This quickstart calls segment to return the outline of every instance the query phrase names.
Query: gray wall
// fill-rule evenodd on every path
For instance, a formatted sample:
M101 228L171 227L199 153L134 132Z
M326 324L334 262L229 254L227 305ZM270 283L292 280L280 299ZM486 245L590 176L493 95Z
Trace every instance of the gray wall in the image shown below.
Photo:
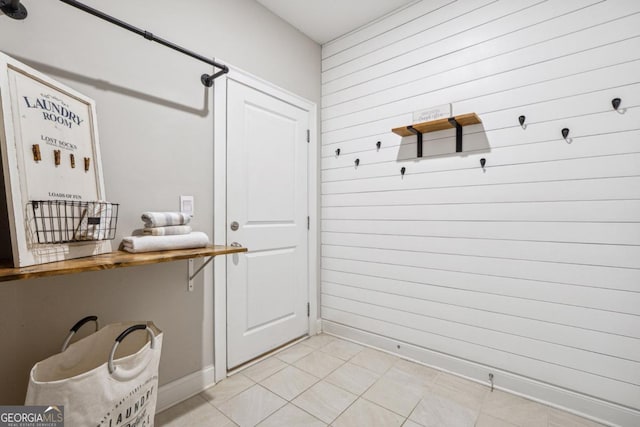
M19 22L0 15L0 50L24 62L96 100L106 191L109 200L121 203L118 235L114 244L139 225L139 214L146 210L174 210L178 208L178 195L195 195L194 229L213 234L213 114L212 91L201 86L199 75L212 70L207 65L176 53L56 1L24 1L29 11L29 19ZM186 292L187 261L173 263L5 283L0 287L0 404L19 404L23 402L30 368L33 364L57 351L70 325L82 316L95 313L105 322L133 319L151 319L166 333L160 370L160 383L164 384L197 371L213 363L212 278L210 267L197 279L195 292ZM191 0L180 12L170 0L106 1L88 0L85 3L204 55L219 58L317 103L320 97L320 47L252 0Z

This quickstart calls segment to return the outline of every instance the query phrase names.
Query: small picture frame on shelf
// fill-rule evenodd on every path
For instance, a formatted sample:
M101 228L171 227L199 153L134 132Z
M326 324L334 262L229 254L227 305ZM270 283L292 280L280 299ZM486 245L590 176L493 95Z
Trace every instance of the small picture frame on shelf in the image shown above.
M60 83L24 64L0 52L0 149L2 156L2 176L0 183L0 257L6 261L9 257L14 267L21 267L111 252L111 243L107 240L54 243L42 243L42 236L38 234L32 201L65 201L70 203L104 201L105 193L98 137L95 102L86 96ZM85 160L85 168L72 168L73 162L61 161L60 157ZM57 227L67 219L63 216L51 218L51 227Z

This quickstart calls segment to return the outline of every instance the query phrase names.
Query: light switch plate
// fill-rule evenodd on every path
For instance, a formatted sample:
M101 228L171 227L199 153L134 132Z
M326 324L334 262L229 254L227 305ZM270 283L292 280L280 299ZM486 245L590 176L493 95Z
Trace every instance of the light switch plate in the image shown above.
M195 211L194 206L194 197L192 196L185 196L181 195L180 198L180 212L193 216Z

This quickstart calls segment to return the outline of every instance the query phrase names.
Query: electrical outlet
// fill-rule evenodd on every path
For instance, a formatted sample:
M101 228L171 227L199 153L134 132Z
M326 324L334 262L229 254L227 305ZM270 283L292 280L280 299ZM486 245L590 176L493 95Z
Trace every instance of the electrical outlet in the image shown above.
M194 206L194 197L192 196L182 196L181 194L180 199L180 212L184 213L188 215L193 216L195 211Z

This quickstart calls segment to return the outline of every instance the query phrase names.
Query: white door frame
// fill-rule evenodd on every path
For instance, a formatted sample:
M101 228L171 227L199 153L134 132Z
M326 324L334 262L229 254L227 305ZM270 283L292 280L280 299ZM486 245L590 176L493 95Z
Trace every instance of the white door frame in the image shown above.
M226 215L227 207L227 149L227 80L236 81L278 98L309 112L309 120L310 138L308 154L308 210L310 218L310 227L308 235L308 296L310 305L309 334L314 336L318 331L318 295L319 241L318 237L319 223L318 200L318 152L317 121L317 105L312 102L234 67L230 67L230 72L216 80L214 88L214 245L225 245L227 237ZM217 382L227 377L227 322L226 291L227 283L226 256L214 257L214 359L215 381Z

